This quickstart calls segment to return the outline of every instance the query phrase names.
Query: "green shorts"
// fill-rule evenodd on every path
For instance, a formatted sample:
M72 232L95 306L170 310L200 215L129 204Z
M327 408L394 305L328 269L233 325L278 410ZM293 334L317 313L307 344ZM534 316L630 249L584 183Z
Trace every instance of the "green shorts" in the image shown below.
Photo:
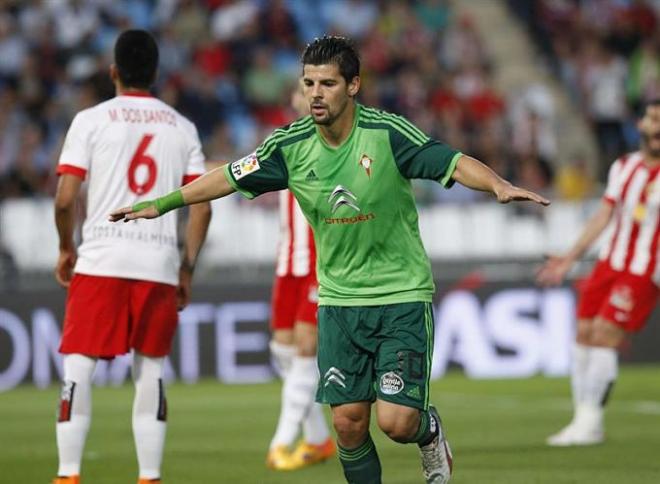
M320 379L316 398L318 402L334 405L362 401L373 401L377 399L424 410L428 409L429 387L433 347L434 326L432 304L423 302L413 302L376 306L349 307L331 306L318 306L318 360Z

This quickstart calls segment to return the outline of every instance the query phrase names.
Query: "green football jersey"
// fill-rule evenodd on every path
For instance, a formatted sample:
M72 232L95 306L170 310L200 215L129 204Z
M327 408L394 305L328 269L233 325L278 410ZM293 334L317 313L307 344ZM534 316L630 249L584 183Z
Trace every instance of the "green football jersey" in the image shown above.
M311 117L307 116L283 128L275 130L253 154L226 166L226 176L235 189L250 199L266 192L288 188L292 191L313 230L317 251L317 266L320 305L359 306L431 301L434 287L430 264L420 237L417 212L410 179L421 178L436 180L447 188L453 183L451 177L461 153L437 141L431 139L402 117L357 104L354 123L349 137L338 147L329 146L319 132Z

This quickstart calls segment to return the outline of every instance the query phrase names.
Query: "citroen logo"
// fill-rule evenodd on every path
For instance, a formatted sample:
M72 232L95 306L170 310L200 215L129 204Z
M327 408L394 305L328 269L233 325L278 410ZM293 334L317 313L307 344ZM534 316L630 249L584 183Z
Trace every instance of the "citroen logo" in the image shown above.
M334 214L339 207L345 205L351 208L357 212L360 212L360 208L356 203L358 198L350 191L341 185L337 185L331 194L328 200L328 203L332 204L332 213Z
M331 367L324 375L325 382L324 387L327 387L330 383L334 383L344 388L346 388L345 382L346 378L340 370L335 367Z

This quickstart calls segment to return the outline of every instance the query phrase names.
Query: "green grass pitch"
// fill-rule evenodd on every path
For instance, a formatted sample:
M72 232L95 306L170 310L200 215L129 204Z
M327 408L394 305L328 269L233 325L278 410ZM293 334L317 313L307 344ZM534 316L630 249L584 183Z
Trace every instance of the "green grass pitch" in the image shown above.
M557 484L660 483L660 367L623 367L607 415L607 443L589 448L553 449L543 445L544 438L568 422L570 415L568 379L546 379L474 381L454 372L432 384L432 399L440 410L454 452L455 472L452 484ZM172 384L168 387L169 425L163 472L164 484L243 483L332 484L345 482L337 459L308 469L291 473L272 472L264 467L265 452L274 428L279 405L279 384L231 386L206 381L195 385ZM58 388L44 390L22 387L0 395L0 483L48 484L56 469L54 419ZM131 386L118 388L96 388L94 394L94 413L83 464L83 484L119 484L136 482L136 467L130 423ZM382 462L384 484L410 484L423 482L416 448L412 445L399 445L387 440L377 429L372 428Z

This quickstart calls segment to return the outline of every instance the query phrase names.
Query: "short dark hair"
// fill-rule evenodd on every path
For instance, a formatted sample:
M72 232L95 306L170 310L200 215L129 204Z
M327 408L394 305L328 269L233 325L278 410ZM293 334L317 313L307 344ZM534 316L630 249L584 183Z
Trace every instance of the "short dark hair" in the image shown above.
M645 102L644 105L645 110L647 109L645 108L660 106L660 97L656 98L653 98Z
M340 73L347 83L351 82L355 76L359 76L360 70L360 60L356 50L351 40L345 37L339 36L324 36L309 43L302 54L302 65L318 65L334 63L338 65Z
M115 43L114 52L115 63L117 67L119 78L122 84L126 87L130 87L142 89L149 89L155 81L159 58L159 54L158 47L154 38L150 33L144 30L137 30L135 29L122 32Z

